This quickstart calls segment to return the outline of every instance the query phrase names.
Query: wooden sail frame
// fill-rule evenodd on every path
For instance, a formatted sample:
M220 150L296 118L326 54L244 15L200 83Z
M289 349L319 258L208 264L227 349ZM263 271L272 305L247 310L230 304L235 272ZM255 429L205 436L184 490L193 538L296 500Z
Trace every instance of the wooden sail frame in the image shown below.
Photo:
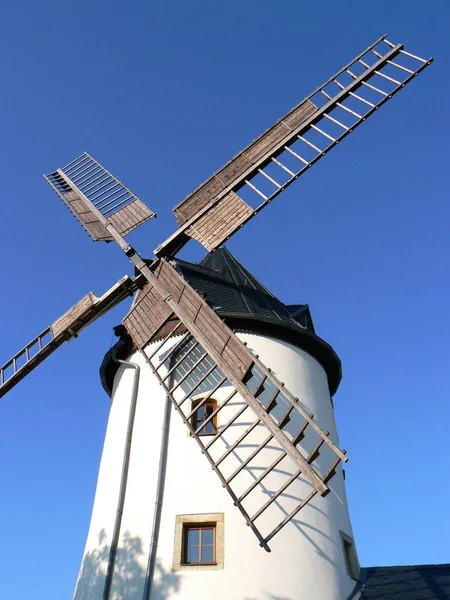
M0 397L59 346L138 288L137 279L145 288L123 324L165 390L187 427L262 546L267 550L269 541L317 494L324 496L331 490L328 484L340 462L347 460L345 451L339 449L314 418L259 359L188 284L167 259L172 257L191 239L196 239L212 252L218 247L432 62L405 51L402 44L395 45L382 36L235 157L174 209L180 228L154 251L157 259L149 266L122 237L156 214L90 155L84 153L64 167L44 177L95 241L116 241L140 273L136 278L124 278L98 299L90 292L0 368ZM231 387L231 394L207 417L212 420L237 394L244 404L206 444L201 439L200 431L193 426L193 413L223 386ZM269 507L274 505L301 476L308 481L310 491L269 531L262 532L255 522ZM282 485L251 515L243 503L287 457L294 465ZM234 481L271 442L276 442L281 453L247 489L236 493ZM220 457L214 457L209 450L245 411L253 413L254 420ZM259 426L266 436L232 473L225 475L222 466L228 458ZM215 374L216 382L206 396L186 410L193 392ZM193 349L199 354L179 379L172 384L172 376ZM307 454L301 452L299 445L307 430L314 433L317 442ZM326 470L318 471L316 460L326 448L334 455ZM183 397L177 392L198 370L197 383ZM303 419L300 428L293 432L286 429L295 414ZM253 192L258 199L257 207L245 200L243 190ZM161 363L152 360L163 346L166 351ZM261 400L270 385L274 393L266 402ZM301 163L300 169L289 166L287 159ZM281 415L274 412L280 403L286 408ZM310 155L298 153L298 142ZM269 193L258 181L273 187ZM274 166L279 169L277 178L270 169ZM339 129L337 134L326 128L331 126Z
M133 279L126 275L100 297L96 297L91 291L87 294L62 315L4 364L0 368L0 398L4 395L33 370L46 358L65 342L77 337L81 330L92 323L108 311L115 307L126 298L134 294L143 278L139 275Z
M221 168L173 209L179 226L178 230L154 250L155 256L171 258L191 239L196 239L209 251L213 251L220 246L302 175L402 89L432 62L433 58L425 59L405 51L403 44L392 44L385 34L357 56Z
M150 219L156 216L135 194L89 154L85 152L63 167L44 177L47 182L63 201L94 241L114 241L106 226L98 217L98 212L116 229L121 236L126 236L134 229Z

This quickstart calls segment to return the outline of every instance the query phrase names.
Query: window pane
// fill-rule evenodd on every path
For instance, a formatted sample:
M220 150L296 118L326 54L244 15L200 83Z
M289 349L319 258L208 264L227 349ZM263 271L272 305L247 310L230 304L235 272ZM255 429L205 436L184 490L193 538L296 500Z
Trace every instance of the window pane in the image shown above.
M193 545L199 545L199 529L188 529L187 532L187 544L188 546Z
M204 424L207 418L216 410L217 404L215 401L208 401L208 402L198 407L193 416L192 421L193 427L198 431L198 435L214 435L217 431L215 420L215 418L206 424ZM195 407L195 404L192 405Z
M202 549L202 562L213 562L214 556L213 546L203 546Z
M205 425L202 431L202 433L207 434L211 434L215 433L214 425L212 420Z
M187 549L187 562L190 563L195 562L199 562L199 546L188 546Z
M211 545L213 544L214 534L212 527L211 529L206 529L202 530L202 545Z

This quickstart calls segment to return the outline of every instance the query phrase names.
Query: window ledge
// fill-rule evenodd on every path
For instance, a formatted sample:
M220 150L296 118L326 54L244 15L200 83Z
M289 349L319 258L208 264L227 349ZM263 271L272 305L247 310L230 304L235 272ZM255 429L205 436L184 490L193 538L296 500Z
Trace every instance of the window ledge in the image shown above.
M180 567L212 567L217 566L217 563L215 562L213 563L180 563Z

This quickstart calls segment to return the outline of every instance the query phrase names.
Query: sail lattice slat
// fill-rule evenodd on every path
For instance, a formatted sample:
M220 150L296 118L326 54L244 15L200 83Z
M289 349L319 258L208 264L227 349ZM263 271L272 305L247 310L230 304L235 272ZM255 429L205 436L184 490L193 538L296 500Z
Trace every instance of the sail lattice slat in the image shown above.
M155 216L154 212L149 209L135 194L91 156L85 152L67 165L44 177L49 184L59 196L90 235L96 241L112 241L114 238L105 226L105 222L112 225L121 236L125 236L138 226Z
M394 45L384 35L355 58L266 131L178 205L174 209L179 229L154 251L158 257L173 256L191 238L196 239L209 251L215 250L348 135L431 63L433 59L424 59L406 52L401 44Z
M153 265L149 281L141 291L129 314L124 318L124 324L135 343L163 387L186 426L263 547L268 550L268 541L290 513L294 515L299 504L305 505L305 498L328 494L330 488L324 478L333 462L333 473L341 460L346 461L345 451L341 451L315 421L313 417L246 345L228 328L222 320L188 284L170 263L161 260ZM215 410L197 427L196 414L212 397L217 403ZM215 428L209 436L201 435L208 423ZM186 332L181 334L177 328L181 322Z

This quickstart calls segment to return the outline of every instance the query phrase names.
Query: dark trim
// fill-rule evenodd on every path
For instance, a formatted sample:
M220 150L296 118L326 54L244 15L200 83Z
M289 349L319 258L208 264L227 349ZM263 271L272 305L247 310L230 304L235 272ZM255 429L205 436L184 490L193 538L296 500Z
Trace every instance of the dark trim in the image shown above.
M113 359L125 360L131 355L133 347L133 343L131 338L126 331L123 325L118 326L114 327L114 331L117 336L121 336L119 340L105 355L99 370L100 376L101 384L106 393L111 397L112 393L115 376L120 365Z

